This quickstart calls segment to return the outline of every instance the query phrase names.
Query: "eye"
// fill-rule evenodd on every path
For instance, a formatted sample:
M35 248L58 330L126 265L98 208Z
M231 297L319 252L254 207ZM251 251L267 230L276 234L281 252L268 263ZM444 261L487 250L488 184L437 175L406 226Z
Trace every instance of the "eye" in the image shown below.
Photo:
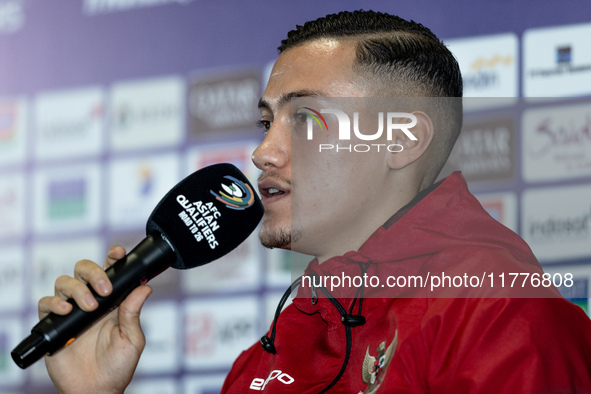
M307 123L309 116L307 113L301 112L296 112L293 117L293 120L296 125L304 125Z
M262 120L258 120L256 123L258 128L264 129L263 130L265 134L266 134L272 125L272 121Z

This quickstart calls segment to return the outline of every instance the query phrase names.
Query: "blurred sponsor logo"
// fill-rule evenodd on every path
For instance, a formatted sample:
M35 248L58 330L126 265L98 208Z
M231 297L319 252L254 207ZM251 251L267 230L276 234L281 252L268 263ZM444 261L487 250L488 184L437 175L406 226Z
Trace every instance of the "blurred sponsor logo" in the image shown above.
M73 120L56 119L52 122L37 126L41 136L48 141L60 140L81 139L86 138L90 133L89 129L96 120L102 118L102 106L97 103L97 105L89 109L88 113L83 115L81 118Z
M589 286L589 281L586 279L576 279L576 277L573 281L573 285L569 287L563 285L558 287L558 289L563 296L568 299L584 298L588 298L589 294L588 290Z
M212 374L208 373L208 374L195 377L196 376L186 375L184 378L183 383L184 389L184 393L199 394L219 394L222 390L223 385L225 380L225 375L216 374Z
M504 219L505 215L504 208L503 204L501 200L496 200L498 201L486 201L488 202L482 204L483 207L495 220L500 221Z
M517 199L515 193L497 193L491 194L477 195L477 198L485 210L495 219L507 227L514 231L517 231Z
M30 274L32 277L30 301L36 306L37 301L42 297L54 294L54 283L57 278L63 275L67 275L72 276L76 262L83 259L87 259L99 263L104 260L105 247L102 241L99 237L87 237L83 238L71 237L71 239L64 241L60 240L54 241L37 242L33 244L31 251L31 265Z
M101 14L125 11L134 9L158 6L172 4L186 4L191 2L194 0L84 0L83 7L84 13L88 15Z
M573 287L567 287L563 285L558 288L564 298L568 300L581 307L585 312L590 313L589 306L589 283L588 279L573 279Z
M257 332L256 323L258 319L258 308L256 300L253 296L252 298L235 298L211 301L188 301L185 306L185 318L184 325L185 329L184 346L185 366L189 368L205 368L226 367L230 365L242 350L251 345L257 338Z
M471 64L470 69L473 73L470 73L463 77L464 87L469 90L478 90L483 89L500 84L498 72L494 72L496 68L511 66L515 61L513 56L503 56L496 54L489 58L479 57Z
M137 171L137 178L139 182L139 189L138 191L141 196L148 196L153 189L154 185L154 176L153 171L149 164L145 163L141 163Z
M0 249L0 311L17 311L22 310L25 302L25 273L25 260L24 249L19 247L4 247Z
M6 0L1 2L0 3L0 34L5 34L14 33L20 30L24 24L25 20L25 16L23 4L22 0Z
M110 225L115 228L129 228L134 227L141 228L158 202L179 179L180 160L177 153L145 156L137 158L113 160L109 165L109 181L110 187L109 195L108 216Z
M160 122L160 123L165 122L175 116L178 116L179 108L171 103L152 103L142 108L134 108L128 103L122 103L114 112L111 127L117 132L123 133L127 132L135 126L140 125L140 126Z
M577 65L572 65L572 46L568 46L564 47L559 47L555 48L556 60L555 66L551 68L534 68L530 69L528 75L531 77L547 77L555 75L579 73L580 72L589 72L591 69L591 64Z
M35 205L34 226L37 232L52 232L75 231L97 227L103 218L100 212L101 184L100 168L97 163L93 165L59 167L38 171L35 175L34 191L32 196Z
M570 63L572 60L572 47L570 46L566 46L564 47L558 47L556 50L556 62L559 63Z
M527 30L524 34L523 78L524 88L524 95L530 97L542 97L575 96L591 93L591 54L588 50L588 38L591 34L591 24L575 25Z
M249 130L254 129L258 114L256 110L260 92L260 76L258 70L248 70L241 72L236 72L225 75L217 75L213 77L203 77L195 78L189 85L189 105L191 129L194 134L209 132L237 130Z
M588 239L590 232L589 222L591 219L591 209L590 212L583 212L579 215L566 217L552 217L538 221L533 220L529 223L528 234L534 240L544 242L542 241L560 240L562 239L569 240Z
M144 379L141 377L141 373L135 374L133 380L124 392L127 394L173 394L184 393L179 388L176 379L171 377L165 378L152 378ZM184 391L186 393L196 394L196 391ZM143 354L138 368L142 364Z
M4 332L0 332L0 371L3 371L7 369L9 358L8 356L10 351L8 341L8 337L6 333Z
M550 267L545 267L544 271L550 274L554 277L563 276L569 273L573 276L572 286L567 286L563 283L557 286L558 289L563 296L568 300L581 307L587 314L591 316L591 311L589 301L591 301L590 285L591 281L591 261L586 261L585 264L571 265L554 265Z
M146 345L138 366L137 371L141 373L158 372L175 372L178 368L180 345L178 336L171 334L178 331L179 315L179 311L176 302L166 301L147 305L142 308L142 329L146 337Z
M292 282L304 273L305 269L313 258L312 256L302 254L288 250L276 249L264 249L267 256L267 262L265 271L266 283L270 286L274 286L282 288L289 286Z
M445 43L456 57L460 66L464 84L464 97L518 97L518 70L516 60L518 56L518 37L512 33L498 35L449 40ZM494 100L488 101L466 100L465 105L468 109L478 106L508 105L507 100Z
M524 237L540 261L554 261L572 258L591 256L591 230L590 226L591 216L591 186L576 186L525 190L522 199L522 213L521 230Z
M36 134L35 143L35 150L38 157L42 159L69 157L81 157L99 153L102 149L102 130L104 119L104 95L101 88L85 88L76 90L44 93L37 96L34 109Z
M465 124L446 164L442 172L443 177L456 170L461 170L467 181L475 182L480 181L507 180L512 178L514 173L514 144L515 126L513 118L502 118Z
M184 85L180 77L171 76L140 81L122 82L114 85L111 92L111 143L113 148L117 150L173 146L182 140L184 129Z
M529 110L524 113L522 124L523 143L522 147L523 155L523 176L528 181L556 180L591 175L591 103Z
M261 280L261 276L260 253L262 249L257 234L253 233L248 239L229 253L216 261L215 264L208 264L202 267L198 270L191 270L185 271L181 277L181 285L183 290L188 293L222 292L241 291L252 289L256 289Z
M26 216L25 211L25 176L16 174L14 175L3 175L0 179L0 237L6 236L9 237L22 235L25 229L25 220Z
M86 180L82 178L73 178L75 179L56 180L49 183L48 188L48 193L47 216L50 220L61 219L76 217L83 217L87 210L87 187Z
M26 138L25 128L26 114L26 103L24 99L5 99L0 101L0 163L22 162L25 158L26 150L25 138Z
M0 285L3 289L7 288L10 284L14 283L19 280L22 280L21 273L17 267L13 266L2 266L0 269ZM23 261L18 261L19 265L23 263ZM18 263L16 262L10 262L13 263Z
M16 194L16 190L12 189L7 189L9 190L1 190L0 193L0 212L4 210L11 209L9 208L13 207L17 200Z
M0 382L1 392L7 394L23 392L17 389L10 390L11 385L21 384L25 381L26 377L22 372L10 358L9 354L15 344L19 342L25 332L20 318L14 317L2 317L2 322L0 325Z
M256 145L250 143L250 148L243 146L245 145L226 145L210 146L206 148L200 147L193 151L190 161L190 172L195 171L213 164L220 163L229 163L233 164L243 171L251 164L251 155Z
M257 147L258 143L254 141L244 141L236 143L235 141L227 144L201 145L188 151L186 161L188 166L186 170L188 174L200 169L216 163L229 163L234 165L242 171L253 184L256 183L256 179L258 175L258 171L251 159L252 154Z
M0 102L0 144L4 145L14 140L17 131L16 131L18 116L18 109L19 111L18 103L14 101L9 101L5 102Z
M279 303L284 293L283 291L279 292L266 292L264 300L265 311L264 316L263 323L265 327L269 327L272 323ZM286 308L292 303L293 299L289 297L286 302L283 306L282 311ZM290 285L288 284L286 287Z

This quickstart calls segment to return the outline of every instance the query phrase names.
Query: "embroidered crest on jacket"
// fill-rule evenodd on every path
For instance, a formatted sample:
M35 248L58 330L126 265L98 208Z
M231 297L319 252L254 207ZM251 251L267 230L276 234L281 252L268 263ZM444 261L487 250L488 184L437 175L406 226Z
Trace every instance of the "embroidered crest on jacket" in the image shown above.
M368 385L363 393L368 394L374 393L379 387L382 381L386 371L386 369L396 349L398 332L396 331L395 336L390 345L386 349L386 341L380 343L376 350L377 354L376 357L369 355L369 346L367 347L362 369L362 379L364 383L368 383Z

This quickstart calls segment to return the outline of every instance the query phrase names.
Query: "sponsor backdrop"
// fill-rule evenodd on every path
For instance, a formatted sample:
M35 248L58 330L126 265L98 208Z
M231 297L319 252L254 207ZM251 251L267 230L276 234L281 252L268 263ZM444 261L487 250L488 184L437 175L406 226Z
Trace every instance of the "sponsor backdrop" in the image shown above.
M466 101L466 126L443 174L460 169L490 214L526 239L548 272L573 272L576 285L562 292L589 312L591 266L591 104L585 97L591 95L590 5L579 1L564 8L560 2L514 0L491 2L402 1L394 3L371 1L311 2L172 0L0 0L0 393L36 393L53 392L42 361L23 372L12 363L9 353L36 321L36 300L53 292L53 281L61 274L71 274L76 261L83 259L102 261L109 244L132 247L143 238L145 221L160 198L182 177L206 165L219 162L233 162L255 182L257 174L249 155L263 137L256 127L256 103L266 83L279 41L298 23L344 9L373 8L421 21L446 41L461 63L466 96L486 98ZM144 309L143 324L147 337L147 346L129 393L217 393L234 358L268 329L275 305L292 278L288 253L263 250L255 235L228 256L202 268L182 272L171 270L152 281L155 291Z

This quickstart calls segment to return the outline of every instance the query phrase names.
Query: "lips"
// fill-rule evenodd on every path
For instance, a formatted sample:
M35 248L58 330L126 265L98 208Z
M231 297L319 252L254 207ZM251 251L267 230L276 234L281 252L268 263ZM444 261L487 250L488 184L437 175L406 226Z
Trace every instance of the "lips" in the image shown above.
M271 188L263 190L266 197L269 197L277 195L284 194L285 192L276 188Z
M263 204L267 204L280 199L284 197L290 193L290 185L288 181L270 176L264 176L259 179L258 185L258 189L260 193Z

